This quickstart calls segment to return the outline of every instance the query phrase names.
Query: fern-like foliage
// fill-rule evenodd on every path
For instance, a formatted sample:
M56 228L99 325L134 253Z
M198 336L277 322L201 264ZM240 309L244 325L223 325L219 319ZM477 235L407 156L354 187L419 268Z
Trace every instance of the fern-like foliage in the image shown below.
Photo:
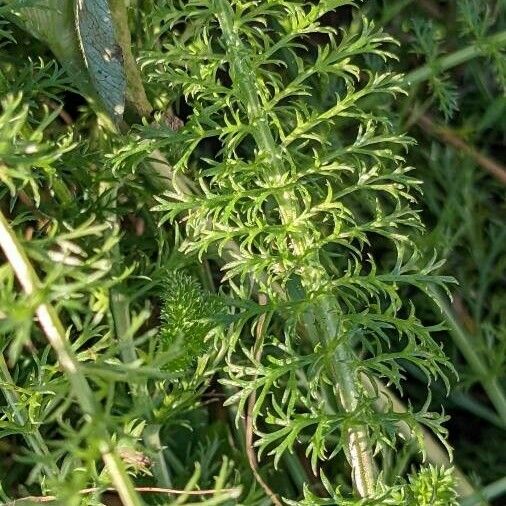
M159 338L162 350L170 350L171 346L177 351L178 355L175 359L168 362L168 367L173 370L187 371L199 357L209 350L211 345L209 335L214 330L219 329L219 316L222 309L218 299L210 294L203 293L198 284L191 276L179 271L168 273L164 283L162 322Z
M451 47L448 43L448 37L456 36L452 45L469 44L466 50L460 50L460 54L466 59L470 54L479 55L486 58L485 70L492 78L489 85L493 89L497 89L504 94L506 84L505 79L506 73L504 51L504 40L505 34L501 30L504 20L504 11L501 7L501 2L482 2L478 0L463 0L456 5L456 15L454 20L449 23L455 25L455 30L449 30L447 25L431 20L416 18L405 26L410 26L413 38L412 43L412 52L425 60L427 66L432 71L428 77L428 85L433 99L446 121L450 120L459 109L459 104L463 91L461 86L457 86L455 77L441 66L442 58L451 57ZM469 68L463 68L463 75L473 75ZM484 59L479 63L483 67Z
M395 486L386 488L383 492L379 492L377 498L372 499L365 499L358 504L364 506L377 504L395 506L401 505L418 506L457 506L454 480L451 469L444 469L429 465L418 473L410 476L407 486ZM329 497L319 498L306 487L303 501L296 502L288 501L288 504L293 505L297 504L305 506L333 505L356 506L357 502L344 497L339 487L333 487L327 477L323 475L322 482Z
M495 74L496 79L503 94L506 93L506 68L504 48L499 47L495 44L491 43L486 40L487 35L494 31L494 26L504 21L504 12L503 5L498 1L496 5L484 3L477 0L465 0L458 3L458 16L460 24L460 33L464 36L471 37L479 45L483 47L485 56L487 57Z
M413 52L420 56L423 56L432 67L437 68L437 60L440 56L442 51L440 46L442 35L432 21L418 19L414 19L412 23L413 32L415 39L413 46ZM444 116L446 120L450 119L458 108L458 97L457 88L450 78L448 73L435 72L430 78L429 83L431 91L440 111Z
M441 417L428 412L428 406L402 414L375 410L376 389L366 387L377 377L400 388L405 361L420 367L429 380L445 376L446 358L430 333L439 329L424 327L402 289L406 285L422 290L451 280L433 275L440 264L433 259L424 268L411 236L423 227L414 208L419 186L403 156L412 140L394 131L375 103L402 92L401 77L388 71L383 64L393 57L394 40L363 18L353 30L336 31L320 22L324 13L352 5L349 1L331 0L312 5L300 2L251 2L216 0L174 3L163 18L168 39L164 54L146 52L142 63L151 80L183 95L192 111L184 127L176 133L160 127L141 129L152 147L182 149L182 155L174 161L175 171L190 174L198 181L200 191L194 195L177 188L158 197L162 222L185 218L182 250L187 254L217 254L223 260L223 286L236 297L236 345L229 349L226 384L237 391L227 402L237 403L241 414L250 395L257 394L253 412L260 451L274 455L276 462L297 444L303 444L316 473L321 463L343 450L351 465L354 483L360 495L372 496L378 493L373 452L385 445L396 445L395 426L400 422L427 425L442 437ZM267 313L273 317L261 340L255 343L243 328L256 328ZM207 144L219 145L218 156L210 160L201 154ZM390 259L379 266L374 257L377 251L390 251ZM265 305L250 302L255 293L267 298Z

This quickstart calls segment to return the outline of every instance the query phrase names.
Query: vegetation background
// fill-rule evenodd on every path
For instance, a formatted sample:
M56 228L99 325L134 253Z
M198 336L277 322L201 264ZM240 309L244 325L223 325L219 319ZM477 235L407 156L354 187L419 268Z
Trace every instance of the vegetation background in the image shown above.
M504 149L506 113L505 4L503 0L282 1L58 0L4 0L0 2L0 249L0 406L0 501L4 504L234 504L257 505L279 504L506 505L506 218Z

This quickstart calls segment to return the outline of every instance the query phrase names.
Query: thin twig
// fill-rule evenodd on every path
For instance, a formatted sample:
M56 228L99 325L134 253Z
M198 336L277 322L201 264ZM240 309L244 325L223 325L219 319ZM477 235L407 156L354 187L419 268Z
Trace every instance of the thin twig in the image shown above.
M257 457L254 450L253 441L253 411L256 401L256 391L254 390L249 397L247 404L247 410L245 416L245 447L248 460L255 479L264 490L275 506L282 506L281 502L259 473ZM254 354L255 360L259 361L262 355L263 343L265 333L268 323L268 318L264 312L258 319L256 330L256 339L254 347ZM266 305L267 299L264 294L258 294L259 305ZM253 380L256 381L256 373Z
M231 498L235 498L239 497L242 491L241 487L216 490L211 489L195 490L180 490L168 488L154 487L135 487L134 491L141 493L169 494L178 495L187 495L191 496L212 495L218 493L229 493ZM5 506L15 506L27 501L30 501L36 503L43 503L52 502L57 500L57 496L28 496L8 502ZM110 487L106 488L96 487L91 487L76 492L81 495L85 495L97 492L117 492L116 489Z
M422 114L417 120L419 125L427 132L433 136L455 148L455 149L464 153L476 162L476 163L502 183L506 185L506 168L497 161L490 157L485 155L467 143L450 129L436 124L428 114Z
M62 105L60 105L49 99L44 99L41 101L54 111L57 111L59 116L65 124L65 125L70 126L73 122L73 120L69 113L64 109Z

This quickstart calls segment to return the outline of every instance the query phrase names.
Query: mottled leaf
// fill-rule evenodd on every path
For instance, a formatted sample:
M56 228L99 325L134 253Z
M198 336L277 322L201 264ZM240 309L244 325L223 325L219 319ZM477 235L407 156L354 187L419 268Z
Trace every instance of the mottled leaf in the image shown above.
M125 99L126 83L123 65L123 59L121 47L118 43L115 33L111 11L107 0L76 0L75 9L75 17L79 41L86 65L90 74L91 79L96 91L103 102L109 114L117 121L122 118L125 105Z

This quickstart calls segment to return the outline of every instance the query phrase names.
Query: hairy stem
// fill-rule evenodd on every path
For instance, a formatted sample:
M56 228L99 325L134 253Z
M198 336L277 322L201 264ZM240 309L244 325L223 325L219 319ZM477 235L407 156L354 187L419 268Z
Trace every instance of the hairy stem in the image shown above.
M35 310L40 324L50 344L57 355L59 363L69 379L74 395L84 414L93 421L95 428L94 432L99 441L99 449L112 481L125 506L138 506L142 504L125 469L121 460L113 448L110 437L103 421L103 415L99 405L66 337L64 328L53 306L46 303L40 303ZM35 295L42 284L17 238L2 212L0 210L0 246L14 271L24 292L28 295Z
M260 150L264 152L270 161L269 168L274 174L266 177L279 177L283 172L282 161L269 125L268 117L260 102L258 90L254 77L255 73L250 61L248 52L238 35L234 22L234 11L227 0L215 0L215 10L225 40L227 53L231 67L231 78L241 91L250 122L253 127L253 135ZM355 486L360 496L364 497L371 496L374 492L376 473L367 428L353 426L348 429L347 440L348 452ZM346 356L353 352L344 342L336 348L336 360L330 370L339 386L341 405L346 412L355 411L357 404L356 377L347 365ZM285 191L277 199L280 217L283 224L290 224L299 214L297 197ZM323 327L324 335L322 339L328 341L335 339L337 327L329 313L325 311L327 324ZM302 246L296 238L292 238L292 245L296 254L304 254Z

